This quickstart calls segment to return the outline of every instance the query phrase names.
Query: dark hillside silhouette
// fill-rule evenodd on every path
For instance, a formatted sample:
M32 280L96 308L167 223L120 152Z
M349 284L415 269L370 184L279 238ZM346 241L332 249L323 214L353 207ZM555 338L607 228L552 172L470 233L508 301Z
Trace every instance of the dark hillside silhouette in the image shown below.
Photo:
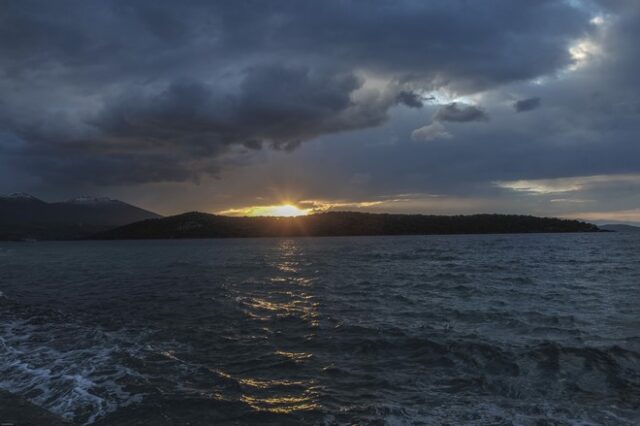
M49 203L23 193L17 193L0 197L0 240L51 239L73 239L85 237L92 234L141 220L162 217L154 213L117 200L102 198L81 197L62 202Z
M160 219L147 220L95 235L95 239L151 239L196 238L266 237L387 235L446 234L528 233L559 232L594 232L600 230L594 225L573 220L514 215L485 214L462 216L443 216L359 213L351 212L331 212L295 217L232 217L193 212Z

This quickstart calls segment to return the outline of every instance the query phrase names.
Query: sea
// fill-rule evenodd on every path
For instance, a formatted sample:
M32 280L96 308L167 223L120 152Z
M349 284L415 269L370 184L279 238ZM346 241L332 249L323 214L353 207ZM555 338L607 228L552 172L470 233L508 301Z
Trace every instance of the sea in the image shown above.
M242 425L246 424L301 425L640 425L640 236L630 233L587 233L583 234L553 234L302 238L0 243L0 389L25 401L24 410L38 406L71 425Z

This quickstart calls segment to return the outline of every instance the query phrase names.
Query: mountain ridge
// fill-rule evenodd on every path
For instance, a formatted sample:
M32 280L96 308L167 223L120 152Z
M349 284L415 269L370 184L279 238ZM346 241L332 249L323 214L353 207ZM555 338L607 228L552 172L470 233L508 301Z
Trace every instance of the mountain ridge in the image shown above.
M554 232L599 232L599 228L595 225L575 220L548 218L539 218L534 216L489 214L446 216L423 215L380 214L353 212L328 212L296 217L236 217L216 215L198 212L190 212L158 219L152 219L130 224L91 236L90 239L169 239L192 238L235 238L320 236L413 235L446 234L531 233Z
M95 197L83 195L81 196L75 197L62 202L57 203L70 204L93 205L118 204L128 204L119 200L106 197Z
M77 197L66 201L54 202L46 202L26 193L14 193L0 197L0 240L37 240L74 239L81 238L116 227L146 219L161 218L158 214L129 204L121 201L103 197Z

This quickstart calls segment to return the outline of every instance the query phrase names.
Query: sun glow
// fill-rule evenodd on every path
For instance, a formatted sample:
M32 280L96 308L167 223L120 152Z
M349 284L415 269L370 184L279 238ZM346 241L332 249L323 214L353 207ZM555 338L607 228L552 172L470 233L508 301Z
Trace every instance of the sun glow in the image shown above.
M238 216L264 216L287 217L294 217L307 215L312 211L309 209L303 209L291 204L284 204L280 205L260 206L253 206L237 209L231 209L220 212L221 215Z

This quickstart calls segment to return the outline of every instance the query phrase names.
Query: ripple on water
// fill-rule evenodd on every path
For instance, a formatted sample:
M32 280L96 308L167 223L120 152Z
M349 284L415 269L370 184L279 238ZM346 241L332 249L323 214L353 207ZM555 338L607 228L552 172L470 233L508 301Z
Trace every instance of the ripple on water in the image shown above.
M622 235L560 235L273 239L257 240L53 243L0 247L0 281L5 297L0 298L0 386L78 424L96 422L102 425L223 424L302 424L621 425L640 425L640 326L636 308L640 303L636 282L640 274L640 241Z

